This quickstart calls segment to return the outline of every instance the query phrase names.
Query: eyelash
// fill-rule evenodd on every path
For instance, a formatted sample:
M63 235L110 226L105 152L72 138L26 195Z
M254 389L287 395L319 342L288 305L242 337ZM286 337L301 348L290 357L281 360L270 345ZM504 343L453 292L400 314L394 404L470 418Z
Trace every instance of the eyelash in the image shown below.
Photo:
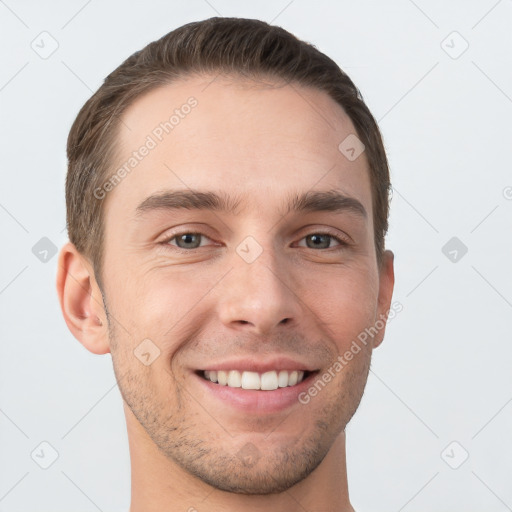
M191 252L199 249L204 246L189 249L185 249L169 243L173 240L181 236L189 234L194 235L199 235L209 240L213 241L211 238L204 234L199 232L189 231L183 231L178 233L174 233L172 236L168 237L160 243L165 248L174 247L170 250L176 250L180 252L190 253ZM306 247L306 248L314 250L324 250L324 251L333 249L336 247L340 248L344 248L350 245L348 241L343 238L328 231L314 231L302 237L300 240L301 241L309 236L314 235L327 236L337 241L339 244L338 246L319 249L310 248Z

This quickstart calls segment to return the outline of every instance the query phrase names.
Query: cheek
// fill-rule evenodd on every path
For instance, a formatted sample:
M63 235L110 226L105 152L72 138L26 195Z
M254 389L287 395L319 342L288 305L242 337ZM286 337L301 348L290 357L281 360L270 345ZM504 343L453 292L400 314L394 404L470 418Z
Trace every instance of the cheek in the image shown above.
M148 272L142 271L127 283L121 283L122 293L117 293L117 307L122 322L126 325L129 335L123 330L116 331L119 337L126 338L124 361L126 357L133 361L134 351L142 352L137 346L145 343L150 354L157 354L148 377L154 393L158 389L171 389L176 386L176 381L181 382L187 375L183 361L183 349L192 346L193 341L199 337L215 308L208 293L225 273L213 269L208 272L201 272L175 268L159 269ZM136 361L132 371L143 373L145 369Z
M218 280L217 272L211 272L215 275L207 275L203 272L200 277L196 271L176 268L160 269L155 267L148 271L142 267L128 272L129 277L113 274L109 280L112 303L119 319L133 336L142 339L146 337L158 340L164 340L174 336L174 331L180 328L187 318L201 302L206 292L213 287Z
M367 327L373 323L377 309L377 289L374 282L370 277L371 271L367 269L360 272L349 271L334 273L326 277L319 276L305 283L299 295L307 306L305 313L312 312L319 322L329 327L328 335L342 346L348 343Z

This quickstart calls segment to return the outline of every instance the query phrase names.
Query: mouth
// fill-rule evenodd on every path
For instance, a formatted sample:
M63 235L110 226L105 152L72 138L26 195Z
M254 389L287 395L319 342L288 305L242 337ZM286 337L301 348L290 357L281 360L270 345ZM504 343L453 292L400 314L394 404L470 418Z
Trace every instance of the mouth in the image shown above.
M312 371L302 369L298 370L268 370L262 373L251 371L229 370L198 370L193 373L198 384L207 400L216 412L225 411L242 413L246 419L248 415L262 415L283 413L292 407L305 407L299 399L313 383L320 370Z
M192 374L195 378L191 381L201 393L196 396L205 397L206 403L211 406L215 412L242 414L242 418L247 418L247 415L269 415L283 413L293 407L305 407L300 398L314 383L321 370L309 365L308 361L300 361L295 358L281 354L274 354L265 358L257 358L253 356L239 357L228 360L212 362L207 365L192 370Z
M274 370L263 372L245 371L232 369L234 370L198 370L195 372L198 376L211 383L232 388L239 388L243 390L270 391L297 386L312 375L318 373L318 370L314 371L302 370Z

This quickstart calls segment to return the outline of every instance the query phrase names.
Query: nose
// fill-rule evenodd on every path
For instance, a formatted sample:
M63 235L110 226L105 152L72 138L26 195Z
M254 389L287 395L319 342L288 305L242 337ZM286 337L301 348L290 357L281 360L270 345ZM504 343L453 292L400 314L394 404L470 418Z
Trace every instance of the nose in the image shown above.
M222 283L221 288L217 290L218 296L218 309L220 320L226 327L262 335L267 335L280 326L296 327L301 314L301 304L296 290L290 281L290 277L283 261L279 264L273 251L265 249L255 261L249 263L235 253L232 260L232 268Z

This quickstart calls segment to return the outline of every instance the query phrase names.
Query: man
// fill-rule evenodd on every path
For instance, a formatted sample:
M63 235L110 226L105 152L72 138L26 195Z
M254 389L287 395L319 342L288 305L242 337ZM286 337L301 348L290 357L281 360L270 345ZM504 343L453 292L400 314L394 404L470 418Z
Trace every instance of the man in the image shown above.
M349 499L345 458L345 428L359 405L366 383L373 349L382 342L394 284L393 254L383 248L388 216L389 171L378 126L351 80L326 55L282 29L256 20L214 18L182 26L128 58L104 83L80 111L68 138L69 165L66 190L69 242L60 250L57 288L62 311L71 333L90 351L99 355L110 352L126 415L132 470L131 512L174 511L353 511Z

